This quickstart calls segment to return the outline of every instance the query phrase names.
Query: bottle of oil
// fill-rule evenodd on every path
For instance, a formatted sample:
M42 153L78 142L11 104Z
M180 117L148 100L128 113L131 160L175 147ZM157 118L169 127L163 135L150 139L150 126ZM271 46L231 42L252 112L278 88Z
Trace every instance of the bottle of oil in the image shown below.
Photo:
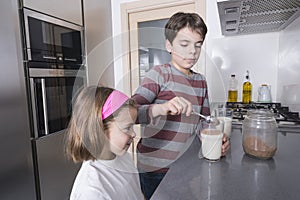
M252 98L251 99L252 95L252 85L250 81L249 72L247 69L246 75L246 79L244 83L243 84L242 102L242 103L249 104L251 102Z
M237 102L238 93L238 89L237 88L238 82L236 78L235 79L235 74L231 74L231 77L229 81L228 96L228 102Z

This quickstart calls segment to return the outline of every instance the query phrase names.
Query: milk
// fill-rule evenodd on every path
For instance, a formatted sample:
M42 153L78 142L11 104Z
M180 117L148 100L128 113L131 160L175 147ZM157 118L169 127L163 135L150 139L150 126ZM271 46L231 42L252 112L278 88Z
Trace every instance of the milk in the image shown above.
M224 133L228 136L226 137L230 138L232 127L232 118L230 117L218 117L218 119L224 122Z
M211 160L215 161L220 159L221 155L222 141L222 137L223 135L221 131L217 129L212 129L214 130L209 129L205 129L201 131L202 153L203 157L209 160Z

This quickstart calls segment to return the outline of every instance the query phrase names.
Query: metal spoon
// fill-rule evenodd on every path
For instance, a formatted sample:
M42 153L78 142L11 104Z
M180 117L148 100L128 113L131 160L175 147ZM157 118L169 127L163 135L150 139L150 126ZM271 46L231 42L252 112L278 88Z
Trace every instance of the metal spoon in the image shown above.
M212 121L211 120L211 116L206 116L194 111L192 111L192 114L194 114L199 116L204 119L208 122Z
M192 114L194 114L201 117L202 119L203 117L206 121L206 122L211 124L218 125L220 123L218 119L216 117L206 116L201 114L194 111L192 111Z

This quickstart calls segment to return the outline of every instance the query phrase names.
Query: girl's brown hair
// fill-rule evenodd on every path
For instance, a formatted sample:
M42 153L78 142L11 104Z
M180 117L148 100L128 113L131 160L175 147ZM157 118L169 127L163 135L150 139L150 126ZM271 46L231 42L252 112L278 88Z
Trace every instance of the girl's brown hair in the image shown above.
M89 86L83 89L78 95L73 105L72 115L69 123L68 128L66 135L65 146L67 156L71 158L75 162L81 162L85 160L94 160L98 158L101 154L103 146L107 139L104 132L108 129L110 123L122 108L126 106L130 106L136 108L135 102L131 99L127 100L118 110L104 120L102 120L102 108L106 100L111 93L114 89L106 87Z
M196 13L188 13L178 12L171 16L171 18L170 18L165 26L165 38L172 44L173 41L177 34L181 29L186 27L190 28L194 31L195 31L202 36L202 37L204 41L207 31L207 27L205 23L201 17Z

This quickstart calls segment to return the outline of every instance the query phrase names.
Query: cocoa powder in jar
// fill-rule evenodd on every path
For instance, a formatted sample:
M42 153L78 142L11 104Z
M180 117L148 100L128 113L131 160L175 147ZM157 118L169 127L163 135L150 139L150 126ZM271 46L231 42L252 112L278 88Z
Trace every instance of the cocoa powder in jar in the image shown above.
M277 149L276 147L271 147L267 145L264 141L259 138L253 136L249 136L243 139L243 148L246 154L259 158L264 159L268 159L274 156L275 153Z

